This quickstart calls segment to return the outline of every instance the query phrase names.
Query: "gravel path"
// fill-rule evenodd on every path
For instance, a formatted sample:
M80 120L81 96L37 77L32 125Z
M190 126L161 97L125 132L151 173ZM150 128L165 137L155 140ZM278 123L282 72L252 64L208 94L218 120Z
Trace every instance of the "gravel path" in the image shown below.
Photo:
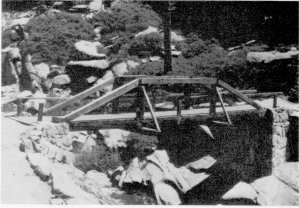
M1 165L1 203L10 204L49 204L49 198L52 196L50 186L46 183L43 182L36 176L26 160L26 155L19 150L20 139L19 141L19 134L24 131L29 127L13 120L6 118L5 119L2 115L1 120Z

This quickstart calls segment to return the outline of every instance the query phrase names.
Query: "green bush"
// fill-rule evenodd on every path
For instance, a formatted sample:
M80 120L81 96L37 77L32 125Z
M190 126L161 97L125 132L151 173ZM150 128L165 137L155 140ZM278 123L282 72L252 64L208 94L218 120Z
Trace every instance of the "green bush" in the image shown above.
M144 42L144 39L140 38L134 39L135 34L145 29L149 26L159 27L162 21L160 17L148 6L140 3L134 2L129 2L127 3L123 3L112 8L111 7L111 11L98 13L94 16L92 21L94 25L99 25L103 27L101 32L102 36L101 42L106 45L112 45L109 50L109 55L115 58L126 58L131 55L136 55L140 52L141 53L145 52L135 51L135 49L140 47L147 52L152 53L153 48L146 49L146 48L151 40L160 42L156 38L148 39Z
M42 15L32 18L26 26L25 30L29 32L29 40L27 40L23 49L24 53L28 53L33 54L33 62L46 62L52 64L56 64L65 65L69 59L77 59L84 55L77 51L74 45L74 43L80 40L93 40L93 26L82 18L81 15L61 12L54 15L52 14Z
M150 34L139 36L133 39L133 40L128 48L128 54L134 56L134 55L139 56L145 57L161 55L162 51L163 43L163 38L160 34L156 33L150 33Z
M93 148L92 151L83 151L76 155L75 158L74 166L81 170L85 172L87 172L90 170L96 170L101 172L105 172L105 171L117 168L121 163L120 156L118 152L119 151L115 151L109 150L103 143L102 145L98 145Z
M93 20L94 24L103 26L102 34L105 35L110 34L121 35L123 36L125 34L130 35L146 29L149 25L155 27L159 27L162 21L160 17L152 10L150 6L144 5L140 3L134 2L127 3L123 3L112 8L111 7L111 12L102 12L94 15Z

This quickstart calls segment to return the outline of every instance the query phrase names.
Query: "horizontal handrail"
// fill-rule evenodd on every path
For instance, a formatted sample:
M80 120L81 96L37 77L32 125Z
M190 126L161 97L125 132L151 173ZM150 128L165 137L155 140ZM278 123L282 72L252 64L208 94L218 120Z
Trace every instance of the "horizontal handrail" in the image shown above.
M69 99L64 102L58 104L48 109L43 113L45 114L50 114L67 106L73 104L73 103L78 101L96 92L97 92L105 87L114 83L114 78L109 78L111 79L106 80L103 82L90 88L89 89L74 96L70 99Z
M71 120L81 115L89 112L97 108L106 104L112 100L126 93L140 85L139 84L140 80L138 79L136 79L126 84L121 86L106 94L101 97L82 107L65 116L64 117L65 120Z

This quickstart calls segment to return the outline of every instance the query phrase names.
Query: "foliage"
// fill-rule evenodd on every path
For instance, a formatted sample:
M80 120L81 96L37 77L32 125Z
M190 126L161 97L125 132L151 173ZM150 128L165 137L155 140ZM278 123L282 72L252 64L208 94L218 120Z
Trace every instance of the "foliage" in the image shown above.
M101 42L107 45L111 45L109 50L109 54L114 58L126 58L130 55L137 55L141 50L145 51L149 51L149 53L155 52L160 45L160 39L156 36L149 37L152 35L141 38L141 37L134 39L135 34L145 29L149 26L159 27L162 21L160 17L148 6L140 3L134 2L128 2L119 4L111 8L111 11L107 12L102 12L98 13L94 16L92 21L95 26L101 26L102 28L101 32L102 36ZM158 46L151 46L150 50L145 48L149 46L149 45L152 40L155 44L159 44Z
M145 57L161 55L162 51L163 41L163 39L161 35L157 33L150 33L150 34L139 36L133 39L133 40L130 44L128 51L129 55L133 55Z
M64 65L67 61L71 59L78 58L84 54L79 53L74 46L74 43L80 40L92 40L93 36L93 29L92 25L87 22L79 15L61 12L54 15L51 14L43 15L32 18L26 26L25 30L29 31L29 40L25 44L24 53L34 54L33 59L35 59L35 62L47 62L53 64L59 64Z
M98 145L93 148L92 151L83 151L80 153L76 155L75 159L74 166L81 170L85 172L87 172L90 170L96 170L102 172L104 172L108 170L114 169L120 165L121 165L121 161L118 152L116 151L109 150L103 143L102 145Z
M145 29L150 25L156 27L158 27L161 23L161 19L149 6L134 2L127 2L129 3L124 3L116 5L117 6L112 7L110 12L102 12L94 15L93 20L94 24L103 26L102 35L112 34L117 35L124 36L124 34L130 35L136 33Z

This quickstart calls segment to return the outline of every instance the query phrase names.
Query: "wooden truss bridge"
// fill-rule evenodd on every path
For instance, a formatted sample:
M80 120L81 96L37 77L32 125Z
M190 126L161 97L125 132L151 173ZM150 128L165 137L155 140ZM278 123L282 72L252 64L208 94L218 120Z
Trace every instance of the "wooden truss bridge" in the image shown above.
M78 94L50 108L43 112L39 112L39 115L47 115L52 117L52 122L67 122L76 129L93 130L104 128L122 128L132 130L144 131L157 133L161 132L160 122L176 120L178 123L186 119L195 119L202 116L217 116L216 113L216 102L220 101L223 113L226 118L228 126L232 124L229 113L235 111L236 107L230 109L230 107L225 107L223 97L228 94L232 94L256 109L263 110L263 107L248 97L265 96L274 96L274 108L276 104L276 96L282 93L256 93L256 90L247 90L239 91L235 89L228 84L220 80L213 78L200 77L172 76L148 76L139 75L135 76L122 76L109 79ZM157 95L154 89L150 94L148 90L159 88L170 85L180 85L183 89L183 93L173 93L168 96L176 106L176 110L162 111L156 111L155 106ZM61 111L68 106L85 98L94 95L95 93L112 84L114 85L114 89L111 91L83 106L63 116L53 116L57 112ZM120 113L119 108L121 97L134 98L134 103L136 112L132 113ZM111 114L87 114L98 108L112 102L113 109ZM209 108L205 109L190 109L191 106L190 101L197 102L196 100L208 100L210 104ZM199 95L188 90L186 90L190 85L208 89L208 95ZM154 128L144 127L148 123L154 124ZM131 91L135 91L135 95L125 95ZM145 112L147 108L150 112Z

